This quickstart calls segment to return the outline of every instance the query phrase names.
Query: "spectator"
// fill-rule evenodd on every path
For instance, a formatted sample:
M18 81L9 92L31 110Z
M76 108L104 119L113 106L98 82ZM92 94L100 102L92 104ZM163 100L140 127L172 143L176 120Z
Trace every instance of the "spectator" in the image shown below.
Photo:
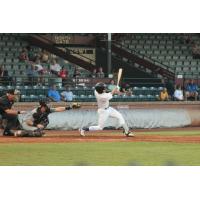
M66 69L63 67L62 67L59 73L59 77L63 78L61 79L66 79L68 77L68 73L67 69Z
M48 96L50 100L56 102L60 102L61 101L61 97L59 93L56 89L56 85L51 85L53 86L49 89L48 94Z
M73 77L76 78L80 78L81 76L81 74L78 68L76 66L75 69Z
M36 59L36 55L33 50L30 46L27 46L26 49L27 49L29 61L30 61L34 62Z
M186 85L186 89L185 94L186 102L188 99L189 98L194 98L196 102L198 95L198 88L197 84L194 83L194 80L191 79L189 83Z
M97 76L97 70L95 69L93 69L93 71L91 75L92 78L96 78Z
M4 65L0 65L0 75L1 77L4 70Z
M166 88L169 96L169 98L173 97L175 89L174 91L174 83L171 81L165 78L166 79L162 79L161 81L163 85L164 88Z
M42 85L44 81L44 80L43 76L45 71L43 67L40 62L40 59L37 59L36 62L35 66L39 76L39 83L37 84Z
M70 102L73 101L73 95L72 91L71 91L69 86L66 86L65 89L66 90L61 93L62 99L64 101Z
M123 86L121 88L120 92L121 90L121 95L131 96L132 95L132 91L129 85L125 83L121 85Z
M100 78L104 78L105 76L104 71L103 73L103 69L104 68L100 67L98 72L97 73L97 77Z
M20 100L21 93L20 90L15 89L14 95L15 93L15 99L14 100L15 102L19 102Z
M175 90L174 95L174 100L176 101L180 101L184 100L183 91L180 85L178 85Z
M59 76L59 72L61 71L61 66L57 63L55 59L53 59L51 64L50 67L51 73L56 75Z
M200 57L200 48L198 44L194 42L193 42L192 46L192 50L193 58L195 59L199 59Z
M44 69L42 65L41 64L40 59L37 59L36 62L35 66L37 71L39 75L43 75L44 73Z
M2 64L0 67L0 81L2 84L3 85L12 85L12 78L9 76L8 71L9 70L4 70L4 66Z
M25 61L23 62L28 61L29 61L28 52L26 48L24 48L21 53L20 52L19 59L21 61Z
M166 88L162 88L164 89L161 91L159 96L159 100L164 101L168 101L169 100L169 96Z
M41 55L40 53L40 58L42 63L45 62L43 63L48 63L49 61L49 54L46 50L42 50Z
M62 85L66 85L67 80L68 76L68 73L67 68L66 70L63 66L61 70L59 73L59 77L62 78Z
M116 85L113 79L110 81L110 84L108 84L108 90L111 91L116 87Z
M1 79L3 85L12 85L12 77L9 76L8 71L9 70L4 70L2 74Z
M28 77L29 83L30 85L34 85L37 84L38 80L38 71L36 69L35 65L33 64L32 63L31 67L28 68L26 72L26 73Z

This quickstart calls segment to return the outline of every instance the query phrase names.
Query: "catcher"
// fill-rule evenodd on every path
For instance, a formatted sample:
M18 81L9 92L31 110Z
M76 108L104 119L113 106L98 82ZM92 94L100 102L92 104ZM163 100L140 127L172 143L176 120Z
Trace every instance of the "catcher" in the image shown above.
M80 108L80 104L76 103L75 103L70 106L65 107L49 108L45 101L41 101L39 102L40 106L32 111L30 119L26 120L24 126L32 130L22 130L15 132L15 136L18 137L42 137L45 133L44 134L44 129L46 128L49 123L48 115L53 112L64 112L62 111L73 109Z

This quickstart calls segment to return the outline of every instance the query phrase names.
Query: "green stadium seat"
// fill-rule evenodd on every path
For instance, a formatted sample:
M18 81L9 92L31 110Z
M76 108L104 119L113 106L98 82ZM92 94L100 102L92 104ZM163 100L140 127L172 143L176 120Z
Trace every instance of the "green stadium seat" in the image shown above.
M179 58L179 56L175 55L171 58L173 58L173 60L178 60Z
M4 63L4 58L0 58L0 63Z
M13 46L14 47L10 48L10 51L15 52L20 52L20 50L17 50L19 49Z
M171 60L172 58L172 56L168 55L166 55L165 59L167 60Z
M38 96L39 100L47 101L47 96L39 94L41 95Z
M193 61L195 60L191 61L191 66L196 66L197 65L197 61Z
M154 87L150 87L149 92L150 95L155 95L157 91L158 90Z
M136 49L140 50L144 48L143 47L142 45L138 45L137 44Z
M154 40L153 43L154 45L158 45L159 43L159 41L158 40Z
M160 54L163 55L167 55L167 50L161 50Z
M139 95L140 93L140 88L136 87L133 87L133 94L135 95Z
M165 57L163 56L158 56L158 60L164 60Z
M152 50L148 50L147 49L146 54L151 55L153 54L153 51Z
M20 47L21 46L20 42L14 42L14 46L16 47Z
M154 55L160 55L160 51L159 50L155 50L154 53Z
M8 85L6 86L6 90L14 89L16 87Z
M6 42L4 41L0 41L0 47L2 47L6 46Z
M146 95L139 94L141 95L138 96L138 100L141 101L145 101L146 99Z
M155 96L148 94L146 97L147 101L154 101L155 100Z
M149 88L145 87L142 87L140 91L142 92L140 93L144 95L148 94Z
M94 102L96 99L94 95L88 95L88 101L90 102Z
M87 102L88 101L88 97L85 95L80 95L79 98L80 101L83 102Z
M189 66L190 64L190 62L188 61L184 61L183 64L185 66Z
M187 50L189 48L186 46L181 46L181 50Z
M166 41L165 40L161 40L160 42L161 43L159 44L164 46L166 43Z
M144 45L144 49L147 50L151 49L150 48L150 45Z
M14 58L13 61L13 63L18 63L19 61L19 59L18 58Z
M39 97L35 95L30 95L30 101L33 102L38 102L39 101Z
M157 45L153 45L152 44L151 49L154 50L158 49L158 46Z
M152 43L152 41L151 40L148 40L147 39L146 44L151 45Z
M29 98L29 96L22 94L20 100L22 102L27 102Z
M183 62L181 61L177 61L176 64L178 66L182 66L183 64Z
M165 46L164 45L160 45L158 46L159 50L164 50L165 48Z
M10 51L10 48L6 46L2 48L2 51L6 52Z
M8 41L6 45L7 46L12 47L13 46L13 42L9 41Z

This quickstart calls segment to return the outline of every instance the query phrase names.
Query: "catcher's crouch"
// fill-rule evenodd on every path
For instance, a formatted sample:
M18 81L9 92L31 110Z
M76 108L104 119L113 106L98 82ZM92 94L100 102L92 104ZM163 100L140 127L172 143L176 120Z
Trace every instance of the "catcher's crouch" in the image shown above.
M47 126L49 122L48 115L53 112L60 112L74 108L78 108L81 106L79 105L72 105L72 107L68 106L67 107L63 107L49 108L45 101L39 101L40 105L38 108L33 111L31 119L26 120L25 123L27 126L32 127L32 130L21 130L16 132L15 135L17 137L40 137L44 135L44 130Z

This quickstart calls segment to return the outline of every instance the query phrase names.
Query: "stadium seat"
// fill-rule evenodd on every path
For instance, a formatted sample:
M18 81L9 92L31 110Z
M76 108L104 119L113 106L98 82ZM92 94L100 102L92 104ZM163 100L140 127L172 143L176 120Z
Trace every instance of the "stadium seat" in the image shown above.
M81 95L80 94L79 99L81 102L84 102L88 101L88 97L85 95Z
M31 103L32 102L38 102L39 101L39 97L35 95L30 95L29 99Z
M94 102L96 99L94 95L88 95L88 101L90 102Z
M29 96L22 94L20 100L22 102L28 102Z

